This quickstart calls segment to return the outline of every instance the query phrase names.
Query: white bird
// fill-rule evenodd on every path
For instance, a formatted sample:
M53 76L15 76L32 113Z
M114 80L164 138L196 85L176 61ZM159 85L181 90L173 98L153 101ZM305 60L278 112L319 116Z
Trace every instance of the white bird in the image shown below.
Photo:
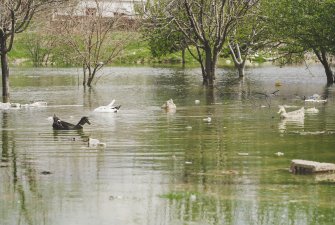
M200 100L195 100L195 104L200 104Z
M304 118L305 111L303 106L301 109L289 112L286 112L285 107L281 105L279 105L279 109L278 113L282 119L286 118L295 119L300 119Z
M94 109L94 112L114 112L114 113L118 112L119 108L120 110L121 105L117 106L114 106L115 100L114 98L111 103L109 105L97 107L98 108Z
M176 106L173 101L174 100L170 99L164 103L161 107L161 108L166 110L167 111L174 111L176 110Z

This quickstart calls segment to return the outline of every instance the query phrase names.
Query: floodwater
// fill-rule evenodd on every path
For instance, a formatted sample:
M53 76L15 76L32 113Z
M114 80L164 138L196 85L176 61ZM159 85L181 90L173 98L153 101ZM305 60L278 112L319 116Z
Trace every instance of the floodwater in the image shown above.
M229 70L219 69L217 79L218 86L210 93L201 86L200 70L194 69L141 67L106 68L93 89L84 89L80 84L80 69L11 69L11 101L23 104L33 101L47 101L48 107L0 110L1 159L0 164L0 225L41 225L108 225L112 224L133 225L213 225L230 224L247 225L292 224L296 225L317 224L335 224L335 183L333 174L311 175L295 175L289 172L291 159L302 159L323 162L335 163L335 87L325 87L326 80L322 67L283 67L268 67L248 68L244 81L236 79L236 75ZM50 119L55 114L65 121L76 123L83 116L89 116L91 125L86 124L82 132L72 131L53 131ZM279 105L288 105L287 110L316 107L319 113L306 113L304 120L281 120L277 113ZM119 113L92 113L96 107L109 104L114 98L121 107ZM304 103L301 97L317 94L327 97L328 103ZM160 107L164 102L172 97L177 107L176 112L165 112ZM88 148L87 137L97 139L106 144L105 148ZM203 121L208 115L212 122ZM278 89L277 96L269 95Z

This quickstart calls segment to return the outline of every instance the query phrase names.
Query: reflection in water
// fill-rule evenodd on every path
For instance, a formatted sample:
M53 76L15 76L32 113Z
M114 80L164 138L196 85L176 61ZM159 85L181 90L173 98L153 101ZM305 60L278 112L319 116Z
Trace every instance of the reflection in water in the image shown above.
M283 118L285 119L281 119L280 123L278 124L278 128L280 133L285 133L287 129L287 125L290 125L294 127L304 128L304 118Z
M249 76L242 81L230 76L218 77L218 85L208 93L201 85L201 77L198 70L185 70L166 68L108 68L102 82L94 89L85 89L72 82L77 80L76 73L70 69L64 70L64 74L53 75L46 71L47 76L38 71L37 77L26 77L36 72L26 71L19 78L13 77L13 97L19 102L28 102L32 99L43 99L48 102L48 107L37 109L22 109L14 111L1 111L1 120L0 218L1 224L46 224L50 225L67 224L123 224L127 225L188 224L332 224L334 220L334 192L333 183L328 177L292 175L287 171L292 158L331 162L335 160L333 151L335 124L334 87L327 87L328 104L316 105L319 110L318 115L307 114L303 121L280 120L277 113L278 105L295 105L302 107L304 102L293 97L324 92L324 85L317 82L319 78L303 84L298 83L305 74L295 69L294 73L273 68L252 69ZM48 118L55 113L60 115L67 120L87 115L92 123L81 131L54 131ZM115 98L123 106L118 113L94 113L93 109L108 102ZM287 75L278 95L272 96L270 100L255 93L271 93L275 88L275 82L281 79L280 73ZM165 112L160 106L168 99L173 99L178 108L174 113ZM97 139L107 144L105 149L87 148L87 138ZM209 115L212 119L210 123L202 120ZM284 152L283 156L276 156L275 152ZM26 85L19 82L22 77ZM220 74L227 74L223 69Z
M2 162L8 162L9 153L8 152L8 147L9 143L8 136L8 129L7 131L8 125L8 114L7 112L3 112L2 115L2 159L1 157Z

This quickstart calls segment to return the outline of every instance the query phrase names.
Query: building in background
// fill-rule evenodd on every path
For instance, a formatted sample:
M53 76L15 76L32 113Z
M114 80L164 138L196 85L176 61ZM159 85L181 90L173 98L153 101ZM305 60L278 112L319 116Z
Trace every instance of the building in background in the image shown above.
M53 20L63 20L70 16L72 17L74 16L78 17L91 16L97 15L97 13L102 16L107 18L119 16L124 16L131 20L137 18L136 7L141 7L142 9L145 5L146 0L72 0L65 6L63 8L55 9L53 15Z

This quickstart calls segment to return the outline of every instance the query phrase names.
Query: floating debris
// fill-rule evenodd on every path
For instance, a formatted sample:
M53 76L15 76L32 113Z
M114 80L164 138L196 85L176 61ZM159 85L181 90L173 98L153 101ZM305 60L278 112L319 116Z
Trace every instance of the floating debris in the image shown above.
M196 201L197 198L195 194L190 194L190 201Z
M313 96L305 97L304 95L304 101L307 102L323 103L326 103L327 101L327 99L322 99L320 95L316 94L311 95Z
M331 163L324 163L306 160L296 159L295 159L291 161L291 164L290 171L295 174L308 174L324 172L335 172L335 164Z
M282 83L280 81L276 81L275 84L276 87L278 87L282 86Z
M307 132L303 131L301 132L296 132L299 133L301 135L319 135L327 133L325 132L327 131L319 131L309 132L305 131Z
M53 173L49 171L48 171L42 171L41 174L44 175L49 175Z
M238 153L239 156L249 156L249 153Z
M239 172L234 170L225 170L227 171L222 171L221 174L228 175L235 175L239 174Z
M38 101L28 104L12 103L4 103L0 102L0 109L3 110L13 109L30 108L34 108L47 107L47 102L43 101Z
M88 141L88 147L93 148L99 148L103 149L101 148L106 148L106 143L103 143L101 142L97 139L89 138Z
M285 154L282 152L276 152L275 155L279 156L283 156Z
M210 118L212 117L207 116L209 117L204 118L203 121L210 123L212 119Z

